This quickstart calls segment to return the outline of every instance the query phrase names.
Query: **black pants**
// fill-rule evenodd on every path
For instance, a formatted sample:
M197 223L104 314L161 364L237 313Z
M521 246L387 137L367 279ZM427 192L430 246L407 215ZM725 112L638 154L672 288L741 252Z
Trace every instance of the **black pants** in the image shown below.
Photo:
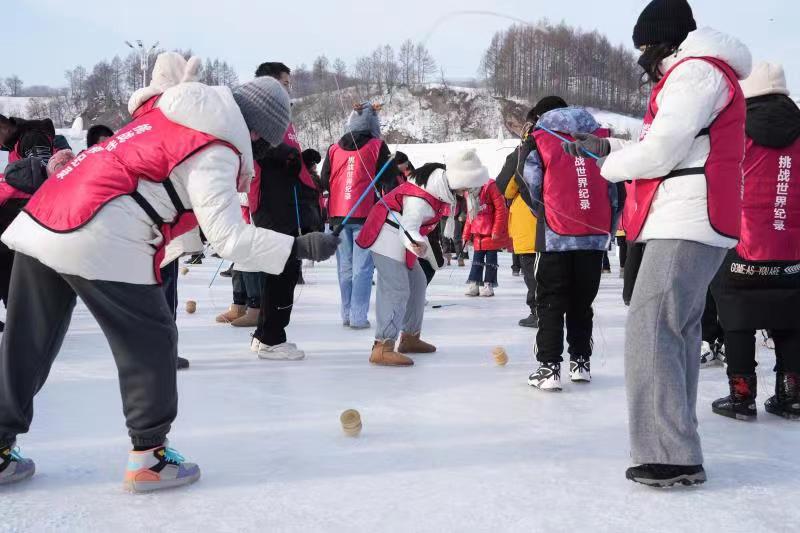
M519 254L513 253L512 256L512 272L513 272L517 273L521 271L521 265L520 258Z
M539 254L536 269L536 280L537 284L536 303L539 321L539 328L536 341L536 350L537 360L541 362L561 362L564 349L564 317L566 316L568 351L572 357L590 357L592 353L593 303L598 291L601 277L603 251L570 251L568 252L545 252Z
M166 298L167 303L172 313L173 323L177 317L178 295L178 285L179 259L176 260L161 268L162 286L162 290Z
M729 376L755 373L756 365L756 330L742 331L733 331L727 330L725 334L726 353L728 366L727 371ZM776 371L800 373L800 330L776 330L771 332L775 343L776 365Z
M33 398L43 386L68 330L77 296L82 300L96 320L108 341L117 366L124 414L133 446L156 446L163 443L177 414L178 399L176 382L177 330L164 294L159 286L88 280L76 276L62 275L25 254L16 254L8 305L8 323L0 347L0 447L13 442L18 434L27 433L33 417ZM64 412L63 417L73 417L77 432L87 422L83 413Z
M292 309L294 301L294 291L301 272L301 261L290 256L283 271L279 275L264 274L262 283L261 304L259 312L258 325L254 337L262 343L269 346L273 346L285 343L287 339L285 329L290 322Z
M629 243L629 247L627 251L626 263L624 274L623 300L627 305L631 300L637 277L644 253L645 247L645 243Z
M628 250L628 242L625 236L617 236L616 240L619 251L620 267L624 269L625 268Z
M611 267L608 252L606 251L607 252L603 252L602 259L602 270L605 271L610 271Z
M420 259L419 263L425 275L426 279L426 284L429 285L434 277L436 272L436 271L433 267L428 260Z
M535 271L536 265L536 253L531 254L522 254L516 255L519 259L521 270L527 289L527 294L526 303L530 309L532 315L537 315L536 304L536 286L537 288Z
M707 292L705 309L701 320L702 332L702 340L711 344L718 342L721 343L725 342L724 332L719 320L716 302L713 296L710 287Z

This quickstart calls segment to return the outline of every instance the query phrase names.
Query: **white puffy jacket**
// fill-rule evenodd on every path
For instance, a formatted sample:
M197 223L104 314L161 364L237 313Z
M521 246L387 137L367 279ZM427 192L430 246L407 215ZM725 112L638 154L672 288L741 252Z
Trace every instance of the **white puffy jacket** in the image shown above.
M723 73L705 61L689 61L677 67L669 77L657 98L658 112L645 139L637 143L611 139L612 151L602 166L602 176L612 182L637 179L662 177L677 169L705 166L710 150L709 136L696 137L699 132L710 125L727 104L728 86ZM690 240L717 247L730 248L736 246L736 241L720 235L712 228L708 218L706 178L702 173L665 179L658 189L639 240L666 239ZM705 56L721 59L731 66L741 80L748 77L752 66L751 54L746 46L738 40L709 28L701 28L689 34L676 53L662 62L660 71L665 72L684 58Z
M428 238L421 235L420 230L424 222L434 216L435 212L428 202L421 198L407 196L403 200L403 214L393 212L395 217L416 242L424 243L427 248L424 259L428 260L434 269L438 269L438 264L431 248ZM412 244L402 231L385 222L375 243L370 247L370 251L404 263L406 251L411 251ZM424 189L433 196L449 204L454 207L456 202L455 197L449 187L445 171L438 169L432 172ZM391 214L387 220L393 221Z
M243 223L237 187L237 177L243 186L254 175L250 135L242 115L229 89L191 82L179 84L164 91L157 105L171 121L215 136L234 145L243 154L239 157L229 148L217 144L192 156L175 168L170 177L184 205L193 210L206 237L213 248L223 258L246 265L250 269L276 274L282 271L293 246L294 238ZM161 243L161 232L132 198L125 196L109 202L85 227L70 233L60 234L46 230L25 213L18 216L1 238L11 249L35 258L58 272L90 279L151 285L156 282L152 266L154 249L151 245ZM165 221L174 219L176 212L162 184L141 180L137 189ZM163 266L186 251L179 246L169 246Z

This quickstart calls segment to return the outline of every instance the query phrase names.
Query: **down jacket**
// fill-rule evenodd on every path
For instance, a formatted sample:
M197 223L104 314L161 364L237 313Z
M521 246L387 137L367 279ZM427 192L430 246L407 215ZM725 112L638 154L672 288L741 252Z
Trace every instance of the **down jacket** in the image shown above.
M660 178L679 168L704 167L710 151L709 136L697 136L702 129L709 127L726 105L729 89L724 74L719 69L704 61L688 61L675 68L657 98L659 111L645 139L638 143L611 139L612 152L606 159L602 167L602 176L608 180L615 182L645 178ZM731 248L737 244L736 240L721 236L713 230L708 218L707 185L703 173L665 179L657 191L647 220L640 236L640 242L655 239L677 239L693 241L716 247ZM751 54L746 46L738 40L709 28L702 28L690 33L675 54L662 61L660 69L664 74L678 62L691 57L711 57L725 61L741 79L748 77L752 66Z
M237 177L243 187L254 173L249 130L230 90L225 87L211 87L189 80L164 90L157 104L167 118L179 124L210 134L235 146L242 156L225 146L214 145L190 157L174 169L170 178L184 206L193 210L208 241L220 256L252 269L276 274L281 272L292 251L294 238L243 223L237 189ZM156 284L152 266L154 247L162 241L162 234L138 204L128 195L109 202L86 226L72 232L60 234L44 228L24 213L17 217L1 238L11 249L35 258L60 273L96 280L142 284ZM177 214L162 184L141 180L137 189L165 220L172 220ZM169 246L162 266L172 261L183 251ZM150 90L157 95L163 89L151 84ZM163 81L163 76L154 75L154 83ZM142 94L137 93L131 98L144 101Z
M466 243L471 241L475 251L497 251L512 246L508 233L508 212L503 195L494 181L490 181L481 188L478 212L474 219L468 217L463 229L463 241Z
M508 227L513 244L514 254L532 254L536 252L535 246L537 221L532 210L532 206L527 203L531 201L523 180L524 164L527 157L535 147L530 138L521 142L520 146L507 156L506 161L495 183L510 203Z

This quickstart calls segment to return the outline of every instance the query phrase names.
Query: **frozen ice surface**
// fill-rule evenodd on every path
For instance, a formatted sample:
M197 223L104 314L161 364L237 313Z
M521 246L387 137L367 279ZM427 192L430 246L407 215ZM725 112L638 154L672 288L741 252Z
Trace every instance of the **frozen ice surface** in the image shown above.
M457 304L427 311L423 337L439 346L437 354L416 357L413 369L375 368L367 363L373 332L344 330L340 324L334 262L304 269L308 285L299 287L289 338L307 351L308 359L300 362L259 361L248 349L250 331L214 323L214 316L230 304L230 281L218 278L211 291L207 286L218 263L210 258L180 279L180 353L192 361L192 369L179 374L180 413L170 437L172 444L203 469L203 478L193 487L150 495L131 495L121 489L128 446L115 371L106 341L84 306L79 305L63 349L37 402L33 430L18 440L24 454L37 460L37 474L30 482L0 489L0 531L308 531L410 531L775 532L797 531L800 518L797 497L800 492L800 426L764 413L763 403L772 386L773 353L761 348L759 421L745 424L711 414L710 403L727 391L723 368L703 369L698 409L709 481L701 488L654 490L624 480L624 470L629 464L622 357L625 309L620 299L621 283L616 274L603 276L596 312L594 382L587 386L566 385L561 395L533 390L525 381L532 370L533 330L518 327L517 321L526 315L523 280L510 276L510 255L501 253L500 285L494 298L463 297L467 269L453 266L438 273L428 293L431 304ZM347 438L340 428L339 414L350 407L360 410L365 428L360 438ZM491 349L503 345L512 359L506 368L494 365ZM187 316L182 307L186 299L198 300L198 313Z

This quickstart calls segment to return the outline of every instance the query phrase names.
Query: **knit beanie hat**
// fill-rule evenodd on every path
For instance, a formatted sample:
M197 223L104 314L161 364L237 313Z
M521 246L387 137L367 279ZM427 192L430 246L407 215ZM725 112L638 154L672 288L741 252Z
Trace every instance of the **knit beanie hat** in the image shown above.
M477 154L475 149L472 148L468 149L460 149L450 154L447 158L447 179L451 190L468 189L473 189L482 187L490 180L488 170L482 163Z
M291 113L290 97L281 84L276 80L270 77L260 77L239 86L233 90L233 96L240 109L249 129L256 132L264 140L274 146L278 145L282 142L290 121Z
M381 133L380 122L377 113L369 102L361 103L360 109L352 111L345 126L345 132L370 132L373 138L381 138Z
M540 99L528 114L528 121L535 124L539 119L544 114L555 109L564 108L568 107L568 105L561 97L555 96L547 96Z
M790 92L787 86L784 70L782 65L768 62L760 62L754 68L750 76L746 79L740 82L745 98L750 98L767 95L774 94L789 96Z
M633 41L636 48L643 46L665 43L677 46L683 42L690 32L697 29L692 10L687 0L653 0L645 7L638 20L633 32Z

